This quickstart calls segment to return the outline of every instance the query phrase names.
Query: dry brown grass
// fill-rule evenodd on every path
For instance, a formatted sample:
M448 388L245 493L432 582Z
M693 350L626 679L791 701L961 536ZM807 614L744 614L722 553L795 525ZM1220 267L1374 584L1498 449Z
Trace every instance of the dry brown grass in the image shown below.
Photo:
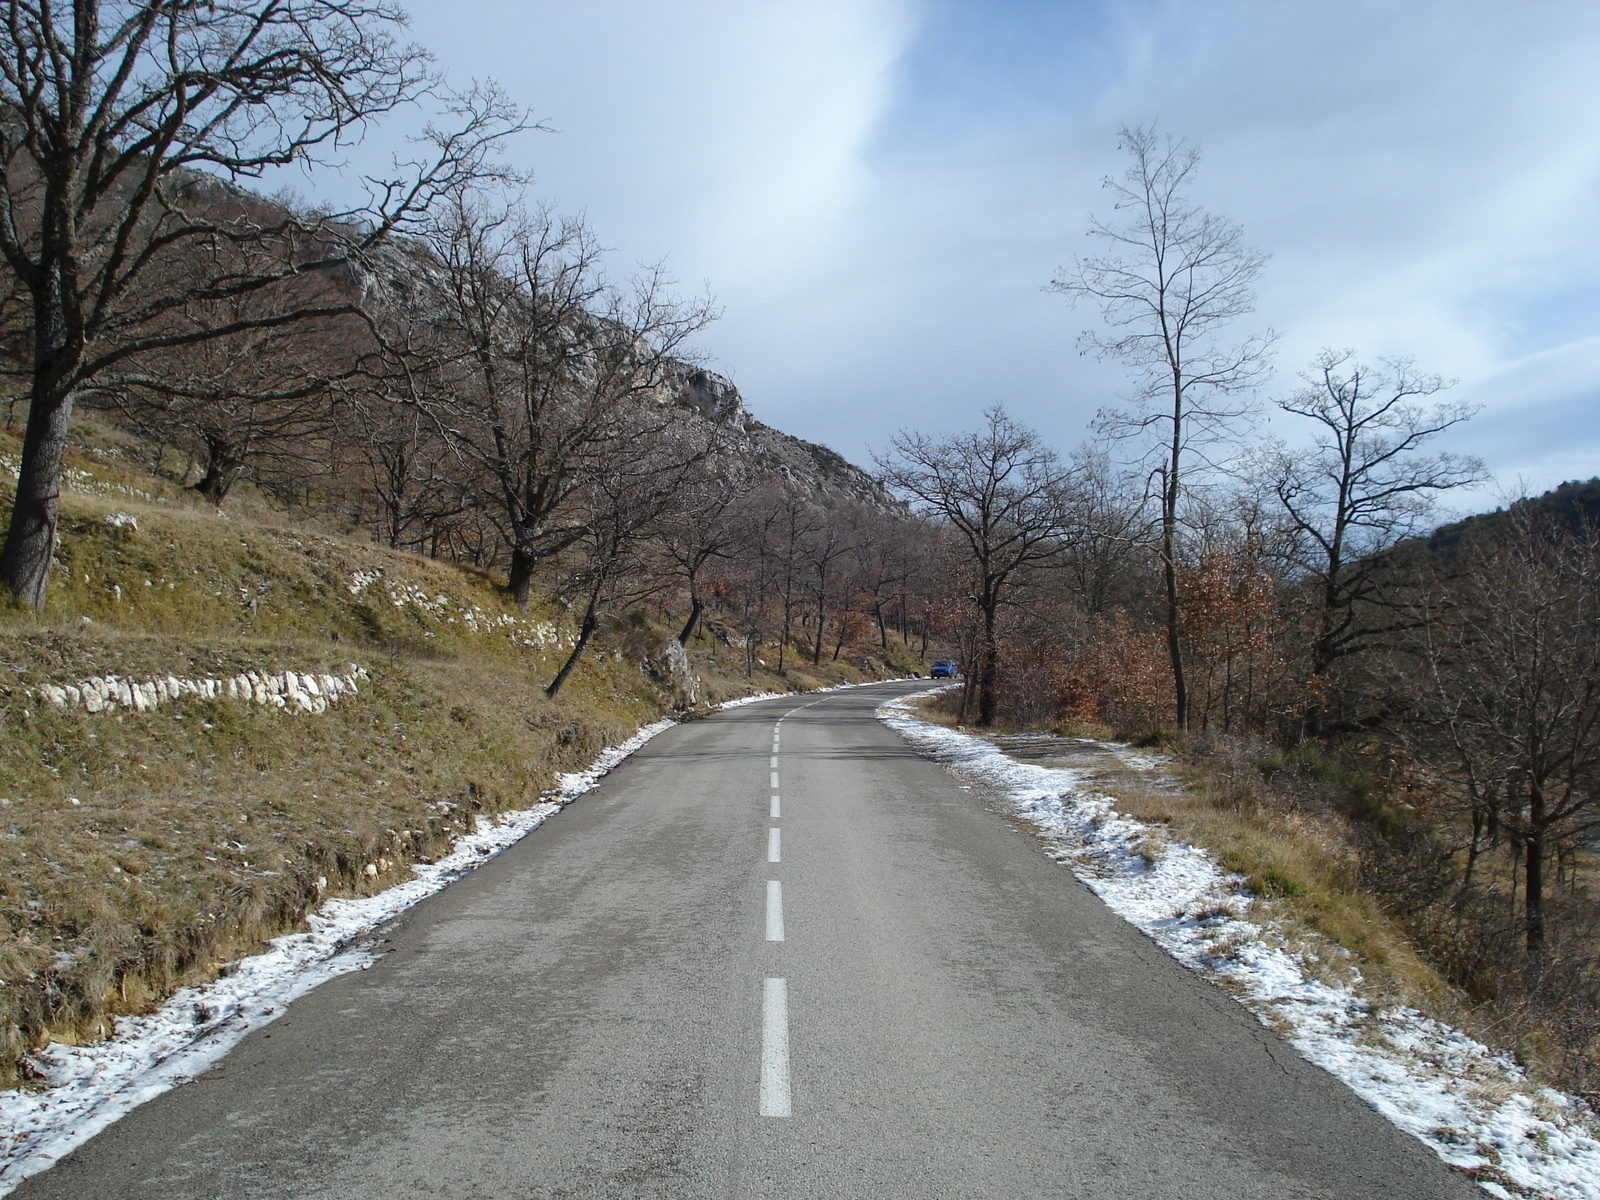
M1386 912L1378 899L1363 886L1358 831L1312 780L1266 777L1259 765L1268 748L1237 743L1203 749L1172 739L1163 748L1177 752L1174 780L1160 780L1108 764L1097 768L1094 787L1114 799L1117 809L1155 828L1149 853L1158 856L1163 838L1181 841L1208 850L1228 869L1239 873L1274 914L1273 924L1315 971L1347 977L1349 964L1360 968L1366 994L1381 1002L1409 1004L1444 1020L1461 1023L1471 1017L1471 1004L1426 957L1403 921ZM1066 738L1111 739L1114 731L1096 724L1079 722L1049 731ZM948 696L924 701L919 716L956 728ZM1028 731L1004 727L993 732L1003 735Z
M1227 868L1245 877L1247 886L1276 912L1276 924L1313 965L1331 966L1326 943L1343 948L1361 970L1368 995L1383 1002L1411 1004L1444 1019L1460 1021L1464 1010L1461 996L1423 956L1402 923L1386 913L1377 899L1362 887L1359 850L1347 821L1331 812L1309 808L1275 792L1266 778L1242 779L1229 767L1201 760L1179 769L1180 787L1161 787L1137 778L1105 781L1104 788L1122 812L1163 829L1168 837L1207 849Z
M547 641L561 614L538 610L522 619L486 575L290 525L219 516L167 484L80 456L62 505L61 542L47 615L6 606L0 617L0 1082L26 1076L26 1053L50 1039L73 1042L102 1035L115 1015L146 1010L180 985L209 978L227 961L297 927L323 896L372 892L409 876L408 864L439 854L475 816L530 805L555 779L674 705L660 655L666 633L638 615L612 624L555 703L541 693L565 649ZM62 710L40 698L38 687L100 676L219 678L247 670L344 673L354 663L369 672L359 691L318 714L292 713L234 700L180 700L150 712ZM735 652L707 639L690 650L705 676L704 701L899 674L883 654L858 648L821 670L743 677ZM136 529L106 523L119 510L136 518Z

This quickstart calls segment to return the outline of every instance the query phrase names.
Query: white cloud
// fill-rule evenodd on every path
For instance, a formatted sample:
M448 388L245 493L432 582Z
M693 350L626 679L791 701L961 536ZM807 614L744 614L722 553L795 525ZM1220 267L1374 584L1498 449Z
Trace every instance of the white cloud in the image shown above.
M905 5L897 0L708 0L692 4L662 4L639 0L586 0L582 5L508 0L473 5L471 24L462 23L460 5L430 2L413 5L414 32L453 74L493 75L560 132L527 144L541 193L589 214L602 239L633 261L667 257L684 270L729 277L799 255L835 222L869 183L860 151L886 101L888 76L912 26Z
M583 5L505 0L462 7L419 3L415 31L454 76L495 75L563 132L525 142L543 194L588 213L600 236L630 262L663 257L690 286L708 280L728 314L704 339L762 419L860 458L900 425L962 426L997 399L1066 447L1126 383L1116 368L1078 357L1073 338L1091 316L1039 290L1081 246L1086 212L1105 209L1098 179L1119 169L1115 127L1154 119L1205 147L1198 198L1243 224L1250 240L1275 256L1261 285L1260 321L1282 331L1281 385L1323 345L1354 346L1365 358L1409 354L1486 404L1483 430L1516 409L1517 443L1497 435L1481 448L1497 468L1587 475L1566 424L1600 392L1600 362L1591 340L1600 302L1600 94L1591 81L1600 53L1600 9L1585 0L1409 0L1286 4L1272 0L1077 0L1068 6L899 0L587 0Z
M1473 379L1462 388L1463 395L1507 415L1548 404L1587 399L1600 393L1600 333L1504 363Z

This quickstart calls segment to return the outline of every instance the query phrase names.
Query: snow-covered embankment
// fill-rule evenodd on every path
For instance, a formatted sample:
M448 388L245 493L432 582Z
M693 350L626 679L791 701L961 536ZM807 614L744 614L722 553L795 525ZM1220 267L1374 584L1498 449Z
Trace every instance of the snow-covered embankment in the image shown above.
M1500 1197L1536 1196L1562 1200L1600 1200L1600 1144L1584 1125L1594 1119L1575 1098L1531 1083L1518 1065L1463 1033L1407 1007L1381 1008L1359 994L1359 972L1346 987L1316 979L1237 876L1223 868L1202 849L1169 839L1161 830L1118 813L1111 798L1094 791L1086 771L1017 762L988 741L915 718L911 711L923 694L883 704L878 715L915 748L961 777L1004 792L1019 815L1036 828L1052 856L1069 867L1114 911L1147 934L1179 961L1217 981L1312 1062L1339 1078L1386 1118L1432 1147L1443 1160L1472 1174L1490 1194ZM1108 742L1101 747L1146 776L1162 770L1161 760Z
M546 802L490 820L480 816L476 830L457 838L450 854L431 863L412 866L417 878L363 899L329 899L308 919L309 931L273 939L269 952L240 959L210 985L181 989L149 1016L119 1018L113 1036L86 1046L51 1045L33 1058L46 1086L42 1091L0 1091L0 1196L41 1171L134 1108L211 1067L248 1034L278 1018L292 1001L334 977L369 966L375 954L364 941L386 922L510 846L591 787L624 758L675 722L661 719L600 754L584 771L562 775Z

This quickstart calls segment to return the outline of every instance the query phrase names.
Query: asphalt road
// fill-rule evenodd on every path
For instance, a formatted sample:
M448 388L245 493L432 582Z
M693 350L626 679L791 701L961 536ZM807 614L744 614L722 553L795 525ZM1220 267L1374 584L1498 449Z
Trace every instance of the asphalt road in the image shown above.
M633 1197L1020 1200L1024 1198L1478 1198L1484 1194L1297 1055L1239 1006L1112 914L1035 842L872 719L874 705L912 687L898 684L758 703L663 733L534 835L398 920L378 964L323 986L234 1050L216 1070L144 1106L14 1193L19 1199L562 1200Z

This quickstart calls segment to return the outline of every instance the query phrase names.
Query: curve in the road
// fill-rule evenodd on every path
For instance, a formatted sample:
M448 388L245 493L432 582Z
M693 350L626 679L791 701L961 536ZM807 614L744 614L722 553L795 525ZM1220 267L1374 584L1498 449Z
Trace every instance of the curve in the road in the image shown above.
M396 921L373 968L323 985L206 1075L149 1103L16 1191L19 1198L298 1200L704 1198L1224 1198L1381 1200L1482 1195L1213 988L1114 915L1018 830L872 718L877 703L922 685L894 684L749 705L663 733L537 833Z

